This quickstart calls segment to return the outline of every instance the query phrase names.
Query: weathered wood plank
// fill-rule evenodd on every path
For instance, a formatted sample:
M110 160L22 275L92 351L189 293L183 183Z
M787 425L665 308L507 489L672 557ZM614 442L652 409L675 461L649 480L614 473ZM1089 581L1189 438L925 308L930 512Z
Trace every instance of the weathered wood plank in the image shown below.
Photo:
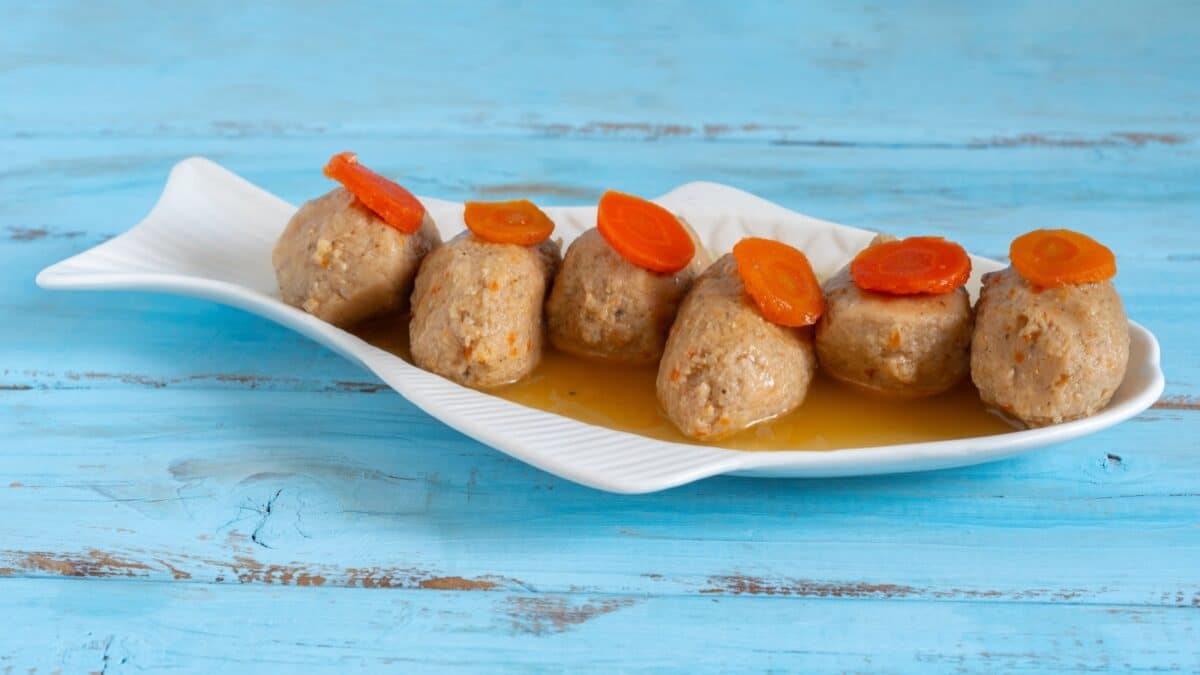
M0 354L0 672L345 670L386 666L475 672L496 665L540 671L674 668L694 656L709 670L1011 671L1015 670L1200 670L1200 508L1200 358L1193 344L1200 292L1200 88L1195 4L1172 2L1085 4L1019 2L991 8L687 3L515 5L488 1L432 10L417 2L384 9L307 5L124 7L38 3L6 7L0 42ZM333 152L350 148L423 193L447 198L529 196L547 203L588 202L609 186L652 195L693 179L725 181L811 214L873 229L957 236L975 252L999 257L1016 231L1049 224L1088 230L1117 249L1128 310L1162 339L1169 394L1151 411L1115 430L1005 463L926 475L808 482L719 478L654 496L603 496L542 474L444 429L334 355L256 318L196 301L139 295L49 294L32 287L36 270L125 229L149 209L172 162L205 153L297 203L329 187L316 168Z
M929 603L875 600L782 602L774 598L652 597L624 594L447 593L432 591L396 591L383 594L350 589L218 588L179 584L13 580L1 582L0 613L19 618L0 635L0 672L102 672L110 674L165 670L181 672L260 672L271 669L328 672L387 668L428 672L472 672L517 669L551 672L645 672L686 667L689 672L769 671L972 672L1060 671L1187 672L1200 668L1200 611L1101 605Z
M817 481L714 479L661 494L630 497L600 494L541 473L435 424L396 395L216 390L154 389L6 392L0 434L7 441L0 493L0 566L6 576L130 577L198 582L417 588L428 585L475 589L610 592L650 595L757 595L1022 602L1111 603L1172 607L1200 607L1200 499L1194 412L1154 411L1166 420L1132 422L1104 434L999 464L925 475Z
M1174 223L1195 223L1188 149L1143 148L1114 155L1062 148L957 153L964 169L951 178L952 159L927 150L807 149L824 169L762 181L777 200L797 204L790 180L844 186L836 197L805 189L860 224L895 193L890 184L903 174L913 201L905 210L939 215L889 228L913 233L929 222L993 256L1013 227L1003 213L1023 202L1036 220L1060 217L1063 209L1080 209L1121 252L1121 284L1132 316L1149 324L1164 342L1171 398L1137 425L1011 463L940 477L898 478L865 507L856 507L878 482L833 482L815 491L780 482L767 491L784 513L825 514L803 520L813 539L792 540L795 518L765 518L773 505L752 497L765 485L754 481L714 481L683 490L679 504L597 497L503 458L438 426L332 354L256 318L196 301L133 295L29 293L27 279L43 264L87 245L89 233L128 224L101 210L102 223L78 225L73 211L49 212L45 235L21 231L0 246L18 252L0 296L19 315L38 316L35 332L17 323L5 328L11 357L25 366L4 373L18 448L43 458L73 447L75 453L57 472L14 476L10 481L41 489L11 493L8 510L35 514L73 499L74 521L98 528L113 515L94 511L97 503L121 510L120 526L161 545L134 551L125 536L82 533L44 540L14 529L4 565L15 575L124 575L193 580L417 587L444 579L550 588L624 589L641 593L751 592L807 595L892 594L929 599L1112 601L1189 606L1195 594L1196 538L1179 520L1196 509L1192 395L1198 376L1189 320L1197 297L1175 290L1199 287L1199 270L1185 252L1197 242ZM406 533L404 546L383 556L346 541L435 510L450 524L480 520L479 510L498 515L490 527L532 536L513 522L556 520L588 503L589 520L551 528L536 537L550 548L580 529L605 533L579 559L606 561L585 575L541 566L502 547L464 563L458 554L426 557L446 531ZM167 159L133 159L111 166L68 149L48 177L24 170L18 178L32 194L47 191L54 175L81 167L116 209L145 209L117 189L131 180L150 203ZM652 184L676 162L713 164L720 180L750 158L722 147L684 143L670 162L638 145L621 148L619 166L600 175ZM1037 168L1051 176L1055 166L1097 185L1069 203L1061 193L1038 198L1013 192L997 206L978 207L988 190ZM523 147L528 165L551 164L556 151L581 159L612 153L611 146L559 141L540 143L490 141L480 156L501 159ZM291 197L324 188L324 182L289 153L248 172ZM718 532L623 517L625 511L711 513L714 494L738 527ZM255 531L268 501L285 522L298 520L314 483L323 505L317 543L282 525ZM1094 556L1111 557L1130 567L1155 563L1140 579L1111 583L1109 568L1081 580L1077 570ZM446 141L380 141L383 156L419 155ZM970 213L952 220L937 211L945 201L943 181L954 181ZM85 455L106 458L100 481L79 481ZM613 565L632 549L636 560L674 561L654 570ZM898 531L933 536L929 546L905 556L914 544ZM171 471L180 466L199 466L199 477L180 482ZM1037 551L1050 576L1025 566L1027 551ZM441 196L477 194L460 168L464 181ZM59 196L63 206L96 199L87 193ZM966 549L949 544L983 522ZM980 567L972 551L991 550L995 564ZM257 163L228 141L214 141L251 165ZM1176 559L1153 556L1160 546L1183 551ZM898 560L896 567L863 565L864 560ZM846 201L850 186L872 199ZM167 451L148 477L145 461ZM1030 531L1029 520L1044 512L1049 520ZM1016 567L1028 575L997 586ZM1111 195L1107 206L1088 201L1101 192ZM854 161L879 168L869 173L849 166ZM840 538L835 553L824 547L829 537ZM1145 219L1141 230L1128 227L1130 217ZM1147 239L1171 242L1162 249L1145 245ZM751 545L756 566L741 564ZM842 541L844 529L862 528L858 535ZM1068 190L1051 180L1037 189ZM1111 540L1113 526L1132 539ZM710 535L732 542L715 549ZM1165 269L1178 287L1160 283ZM366 502L342 504L344 493ZM73 336L86 325L87 343ZM304 450L287 450L303 436ZM459 160L442 153L447 169ZM1159 215L1178 210L1179 221Z
M758 139L810 143L1069 145L1104 147L1110 144L1169 143L1196 136L1200 89L1192 72L1200 54L1193 33L1196 9L1188 2L1006 3L990 7L912 6L860 2L819 4L658 2L605 4L543 3L520 5L493 0L428 8L410 1L384 11L368 6L270 3L231 7L92 7L53 2L10 9L0 50L0 91L23 103L0 112L0 127L7 135L167 134L289 137L327 132L406 134L503 133L521 135L645 138Z
M1156 239L1128 249L1146 255L1175 244L1187 247L1179 254L1200 254L1185 225L1195 223L1200 144L1107 148L1020 147L983 150L959 149L771 146L673 141L654 143L599 142L570 139L432 138L331 135L327 137L293 139L161 138L131 154L129 141L121 138L20 140L0 140L5 163L0 184L7 241L70 240L80 249L96 238L116 234L143 216L159 193L171 165L190 154L205 154L296 204L328 190L330 184L318 170L332 153L352 147L381 171L396 177L419 193L450 199L525 195L549 204L587 203L611 186L654 196L693 179L725 182L813 215L865 227L970 232L980 250L1001 253L1017 223L1046 220L1112 237L1131 237L1130 222L1151 230ZM44 208L50 199L58 209Z

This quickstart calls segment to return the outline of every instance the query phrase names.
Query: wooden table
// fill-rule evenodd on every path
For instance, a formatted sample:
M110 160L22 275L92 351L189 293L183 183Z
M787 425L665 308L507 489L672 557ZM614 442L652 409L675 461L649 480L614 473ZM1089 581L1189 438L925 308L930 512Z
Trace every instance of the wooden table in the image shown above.
M56 2L5 5L0 21L0 304L0 674L100 672L344 672L365 667L476 672L490 666L583 670L975 671L1200 669L1200 233L1200 6L1188 2L1008 3L973 12L964 5L624 2L601 8L570 2L514 7L499 1L352 9L324 3L215 3L212 9ZM609 186L652 196L695 178L725 182L815 216L878 230L955 236L973 252L1002 258L1014 234L1039 226L1081 228L1115 248L1127 311L1161 339L1168 394L1141 417L1096 436L989 466L916 475L804 481L720 478L649 496L606 495L548 476L445 428L345 361L292 333L233 309L167 296L43 292L32 284L37 270L127 229L149 209L174 161L205 154L295 203L327 190L321 162L346 148L423 194L452 199L530 197L547 204L588 203Z

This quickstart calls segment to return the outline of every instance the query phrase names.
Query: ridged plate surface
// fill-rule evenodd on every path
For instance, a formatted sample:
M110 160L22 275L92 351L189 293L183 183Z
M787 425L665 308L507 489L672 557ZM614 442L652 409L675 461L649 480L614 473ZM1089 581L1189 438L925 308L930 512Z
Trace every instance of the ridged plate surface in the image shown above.
M651 492L722 473L788 477L824 477L918 471L969 465L994 460L1092 433L1132 417L1155 402L1164 388L1157 342L1150 332L1131 321L1131 357L1126 379L1105 411L1091 418L1052 427L960 440L829 451L743 452L656 440L573 421L465 388L431 374L280 301L270 260L272 245L296 208L202 157L178 163L153 211L129 232L41 271L37 284L49 289L154 291L209 299L261 315L310 337L369 370L431 416L476 439L553 474L600 489L626 493ZM714 255L728 250L747 234L775 238L805 249L821 276L834 272L869 242L874 233L806 217L734 188L710 183L689 183L655 200L689 220ZM595 207L546 208L566 243L594 224ZM446 239L463 229L461 204L422 197ZM981 274L1003 267L996 261L974 257L974 273L968 287L974 298Z

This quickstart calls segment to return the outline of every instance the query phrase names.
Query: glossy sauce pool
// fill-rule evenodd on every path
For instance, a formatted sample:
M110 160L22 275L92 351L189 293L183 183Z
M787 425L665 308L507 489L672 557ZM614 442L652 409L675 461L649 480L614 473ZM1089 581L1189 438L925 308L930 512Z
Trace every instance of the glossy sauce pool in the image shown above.
M742 450L763 451L788 450L826 450L957 439L1009 432L1013 428L984 408L969 378L950 392L932 398L901 402L878 399L818 374L801 408L724 440L703 444ZM656 367L626 367L598 363L570 356L549 348L534 373L524 381L486 392L508 400L587 423L667 441L701 444L680 434L660 410L655 393ZM410 362L406 320L391 318L366 323L353 330L357 336Z

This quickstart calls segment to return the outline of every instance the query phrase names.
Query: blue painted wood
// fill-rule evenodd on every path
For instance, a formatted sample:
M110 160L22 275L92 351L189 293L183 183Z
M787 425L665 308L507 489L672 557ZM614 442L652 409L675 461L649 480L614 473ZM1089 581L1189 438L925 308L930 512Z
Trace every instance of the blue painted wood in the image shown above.
M828 601L786 602L766 598L735 602L710 598L394 592L309 590L302 599L284 589L261 587L235 589L218 597L194 586L114 582L103 585L97 595L78 594L72 581L13 582L14 605L35 622L59 618L47 593L72 610L57 627L66 655L62 661L41 660L36 649L24 646L16 652L28 662L77 673L104 669L117 673L170 668L186 672L212 672L247 668L333 672L367 668L475 673L499 662L556 673L566 661L585 671L677 669L680 658L647 638L640 627L666 615L678 620L678 627L653 629L653 637L704 644L705 663L713 670L784 670L800 661L812 669L893 670L917 653L916 666L927 670L954 670L966 662L1001 671L1031 670L1188 669L1196 665L1186 647L1197 629L1197 612L1162 621L1172 611L1104 606L1082 607L988 605L973 614L960 604ZM1018 648L989 650L990 636L999 631L1021 631L1023 644ZM708 640L705 618L716 611L727 617L720 640ZM347 619L319 624L304 614L313 610ZM909 621L916 611L934 620L927 628ZM227 650L208 652L209 644L225 645ZM785 636L778 633L781 622L790 626Z
M603 593L851 596L995 602L1105 603L1190 608L1200 603L1194 577L1200 563L1194 520L1200 500L1194 438L1162 438L1159 429L1181 426L1180 417L1142 418L1098 439L1073 442L1011 462L928 475L799 482L723 478L643 497L604 495L555 479L426 421L420 412L391 394L166 389L25 391L0 434L19 440L28 461L9 460L8 489L0 489L0 509L10 517L0 527L0 565L13 575L123 577L199 583L425 587L458 578L508 590ZM54 528L34 528L48 507L54 509Z
M10 132L51 136L105 133L292 137L335 130L355 134L491 134L774 139L807 142L915 143L1125 141L1116 133L1195 134L1195 7L1187 2L1018 3L968 9L949 4L710 2L619 2L580 7L577 3L464 2L431 9L423 2L408 0L391 7L272 3L228 7L92 8L64 3L40 3L9 11L0 80L11 95L38 103L6 109Z
M677 670L690 656L711 671L957 671L1191 671L1200 666L1192 650L1200 624L1200 612L1110 605L1063 605L824 599L798 601L764 598L508 593L291 589L263 586L241 587L217 593L201 585L112 582L90 585L72 580L8 582L7 603L29 622L46 626L60 649L53 659L32 644L15 645L9 660L17 668L31 664L40 671L131 673L172 669L187 673L257 670L334 673L365 669L475 673L501 665L541 672L561 672L565 663L582 672ZM688 651L663 649L671 643L688 646Z
M548 670L1005 671L1009 670L1200 670L1200 354L1193 346L1200 306L1200 86L1194 3L1019 3L1000 6L706 3L389 6L109 7L55 3L3 7L0 52L0 432L0 672L349 670L387 668L476 672L487 666ZM50 294L32 286L36 270L123 230L147 212L173 162L204 153L296 203L328 188L316 168L333 152L351 148L422 193L447 198L531 196L545 203L584 203L609 186L652 195L697 178L727 182L810 214L873 229L953 236L980 254L1001 258L1013 233L1047 224L1085 229L1116 248L1127 310L1161 338L1168 393L1156 408L1112 431L1000 464L923 475L820 481L710 480L652 496L608 496L555 479L445 429L347 363L295 335L236 311L190 300L133 294Z

